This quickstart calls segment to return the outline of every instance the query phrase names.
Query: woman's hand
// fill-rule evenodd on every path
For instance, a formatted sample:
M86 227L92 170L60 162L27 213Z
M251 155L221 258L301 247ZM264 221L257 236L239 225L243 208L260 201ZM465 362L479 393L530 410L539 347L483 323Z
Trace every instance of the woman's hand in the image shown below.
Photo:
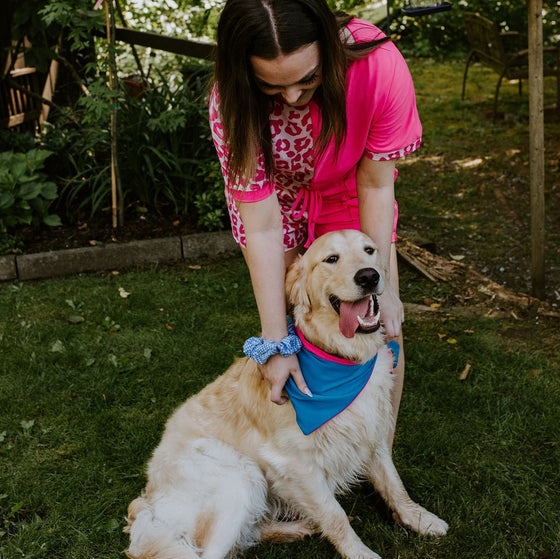
M404 308L398 294L390 283L388 283L382 295L380 295L380 302L381 320L384 326L386 336L390 338L398 337L401 333L402 324L404 321Z
M260 367L261 373L265 379L271 386L271 394L270 398L273 403L281 405L289 401L283 394L284 385L291 375L296 385L301 392L311 397L312 395L306 384L300 369L298 360L295 354L286 357L276 354L269 358L266 364Z

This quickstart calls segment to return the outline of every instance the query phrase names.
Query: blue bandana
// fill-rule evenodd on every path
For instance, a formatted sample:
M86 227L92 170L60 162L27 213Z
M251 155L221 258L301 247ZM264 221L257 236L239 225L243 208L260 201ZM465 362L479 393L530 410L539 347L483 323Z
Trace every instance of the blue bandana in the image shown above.
M302 336L301 332L296 330L303 344L303 348L297 354L301 370L313 397L307 396L299 391L292 377L289 377L285 387L296 413L296 420L303 433L307 435L316 430L343 411L357 398L371 377L377 359L377 355L365 363L358 363L330 355L311 344ZM399 344L392 340L388 345L393 354L393 368L398 361Z

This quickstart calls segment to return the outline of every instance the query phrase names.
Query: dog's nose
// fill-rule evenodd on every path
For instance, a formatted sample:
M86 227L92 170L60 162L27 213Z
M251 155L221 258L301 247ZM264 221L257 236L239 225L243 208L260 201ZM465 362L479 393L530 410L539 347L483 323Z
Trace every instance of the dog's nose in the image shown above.
M354 276L354 280L356 284L366 290L372 290L379 284L380 276L377 270L373 268L364 268L359 270L358 270Z

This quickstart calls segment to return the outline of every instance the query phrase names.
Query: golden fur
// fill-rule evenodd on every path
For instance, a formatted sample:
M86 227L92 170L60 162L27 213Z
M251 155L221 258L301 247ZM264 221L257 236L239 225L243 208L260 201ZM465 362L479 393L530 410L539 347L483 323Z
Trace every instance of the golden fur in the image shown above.
M270 402L268 385L263 379L255 362L247 358L239 359L222 375L178 408L168 421L163 437L148 466L148 481L145 491L129 505L127 530L130 534L129 557L136 559L224 559L260 540L293 541L314 533L323 534L343 556L350 559L374 559L379 557L360 540L334 496L336 492L348 490L357 480L368 479L403 523L421 534L439 536L447 532L446 523L411 500L402 484L391 458L387 442L393 424L390 399L392 382L390 353L385 350L382 331L356 334L350 338L343 336L339 328L339 316L328 299L332 294L343 301L356 301L368 295L355 279L356 272L365 269L378 270L380 281L370 291L382 291L382 274L373 242L358 231L340 231L321 236L287 273L286 290L296 324L310 342L326 351L352 360L367 361L379 351L375 370L363 391L349 407L329 422L308 436L303 435L296 423L294 409L290 403L280 406Z

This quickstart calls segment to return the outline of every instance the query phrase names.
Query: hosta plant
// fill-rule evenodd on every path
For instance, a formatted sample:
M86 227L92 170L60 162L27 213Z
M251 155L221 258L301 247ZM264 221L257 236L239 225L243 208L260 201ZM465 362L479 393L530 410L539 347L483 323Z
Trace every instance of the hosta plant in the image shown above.
M56 184L48 180L46 174L42 171L45 161L53 153L47 150L32 149L24 153L17 153L10 151L0 152L0 233L6 233L19 225L38 225L42 223L52 226L61 225L60 219L57 215L49 214L49 207L51 203L57 196L57 188Z

